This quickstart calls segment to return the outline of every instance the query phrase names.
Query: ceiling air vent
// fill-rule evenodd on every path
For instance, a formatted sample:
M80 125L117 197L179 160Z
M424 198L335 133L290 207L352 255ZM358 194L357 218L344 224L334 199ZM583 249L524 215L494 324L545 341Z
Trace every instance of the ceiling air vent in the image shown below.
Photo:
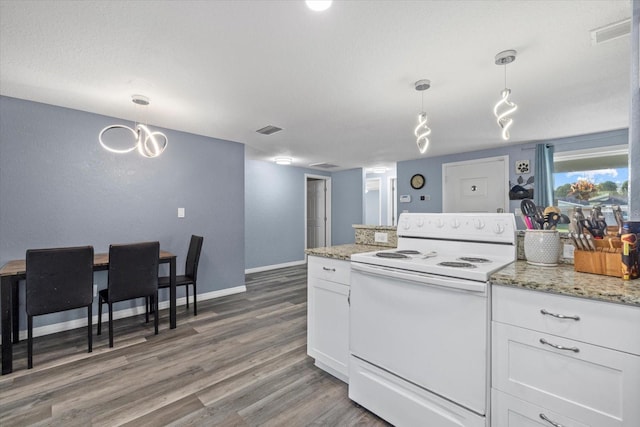
M337 168L338 166L333 164L327 163L312 163L314 164L310 164L309 167L313 167L325 169Z
M630 33L631 29L631 19L629 18L624 20L601 27L590 31L591 35L592 45L597 45L609 41L620 38Z
M272 125L268 125L255 131L258 133L266 135L270 135L277 132L282 130L283 129Z

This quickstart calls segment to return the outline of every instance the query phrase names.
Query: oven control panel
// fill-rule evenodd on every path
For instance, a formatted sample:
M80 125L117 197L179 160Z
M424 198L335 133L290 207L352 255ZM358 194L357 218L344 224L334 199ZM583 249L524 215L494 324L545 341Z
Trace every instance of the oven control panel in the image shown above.
M516 227L515 218L512 213L401 213L397 230L398 236L470 241L478 241L515 244L516 238Z

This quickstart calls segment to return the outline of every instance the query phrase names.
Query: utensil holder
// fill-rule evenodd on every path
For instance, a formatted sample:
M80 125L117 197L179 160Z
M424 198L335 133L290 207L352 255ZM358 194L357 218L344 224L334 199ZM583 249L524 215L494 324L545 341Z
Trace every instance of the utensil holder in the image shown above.
M557 266L559 260L562 246L560 240L559 234L557 230L525 230L524 251L527 262L534 265L547 266Z
M574 250L574 271L602 275L617 277L622 277L622 271L621 267L622 255L621 243L619 238L608 238L610 239L594 240L596 251L592 251Z

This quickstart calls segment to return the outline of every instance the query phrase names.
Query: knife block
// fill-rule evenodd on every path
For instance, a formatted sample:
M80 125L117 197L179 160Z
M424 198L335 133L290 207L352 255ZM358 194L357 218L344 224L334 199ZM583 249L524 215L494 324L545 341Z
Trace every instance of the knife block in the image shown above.
M622 254L621 243L619 239L611 239L611 243L609 240L594 240L596 247L596 251L592 251L574 250L574 271L617 277L622 277Z

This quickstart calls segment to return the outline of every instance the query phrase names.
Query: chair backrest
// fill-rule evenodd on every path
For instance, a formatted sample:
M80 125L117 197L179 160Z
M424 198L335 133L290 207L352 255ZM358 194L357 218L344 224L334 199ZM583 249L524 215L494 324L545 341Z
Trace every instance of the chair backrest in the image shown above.
M201 236L192 235L191 238L185 266L185 275L191 277L195 282L197 279L197 273L200 256L203 243L203 237Z
M44 249L31 249L26 251L26 310L28 314L33 316L88 306L93 300L93 273L94 251L92 246L56 248Z
M158 281L159 247L159 242L145 242L143 243L110 245L109 252L108 291L108 302L114 302L153 295L157 291Z

